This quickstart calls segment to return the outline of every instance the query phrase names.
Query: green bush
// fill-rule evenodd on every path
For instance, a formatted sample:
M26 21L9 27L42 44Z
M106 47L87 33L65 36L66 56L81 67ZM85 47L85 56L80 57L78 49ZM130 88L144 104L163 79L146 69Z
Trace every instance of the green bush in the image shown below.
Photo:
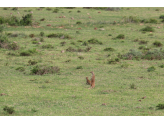
M155 31L152 27L148 26L146 26L146 27L141 29L140 31L153 32Z
M108 36L112 36L112 34L108 34Z
M47 7L46 10L51 11L52 9L53 8Z
M34 34L31 34L28 36L32 38L36 36Z
M30 56L35 53L37 53L36 49L34 47L33 49L25 50L27 51L22 51L20 52L20 56Z
M4 29L4 26L2 25L0 25L0 33L2 33Z
M38 41L32 41L32 44L38 44Z
M157 41L156 40L153 44L154 46L159 47L163 46L163 44L161 42Z
M82 22L81 21L77 21L76 24L82 24Z
M20 21L20 25L25 26L32 25L32 14L26 14L28 15L22 16L22 19Z
M164 15L160 15L159 19L164 19Z
M81 66L77 66L76 70L77 69L83 69L83 67Z
M14 107L5 106L3 109L5 111L9 113L10 114L14 113L15 112Z
M130 85L130 89L136 89L136 85L133 83L131 84Z
M82 11L78 10L77 13L80 13Z
M25 68L23 67L19 67L15 69L19 71L21 72L25 71Z
M138 59L142 57L142 52L138 51L134 49L130 49L129 52L121 56L124 58L128 60L137 59Z
M164 64L163 64L158 67L164 68Z
M150 66L147 70L148 72L152 72L155 71L155 67L153 65L151 68Z
M65 46L66 42L65 41L60 43L62 45L60 46Z
M158 104L156 107L159 109L164 109L164 104Z
M82 56L77 57L82 60L85 58Z
M55 47L50 44L46 44L48 45L42 45L43 50L44 49L48 49L53 48Z
M31 69L31 74L40 75L48 74L52 74L59 73L60 72L60 68L57 66L52 67L54 66L45 66L47 65L40 66L36 65L38 66L34 66L32 70Z
M105 48L104 51L115 51L115 49L110 47L109 48Z
M119 34L116 38L120 39L124 39L125 38L124 34Z
M60 33L56 33L56 34L53 33L46 36L49 38L57 38L68 39L72 39L72 37L67 34Z
M53 13L58 13L59 11L58 7L57 9L56 7L53 11Z
M118 58L114 58L116 59L112 59L108 60L108 64L115 64L121 60Z
M134 16L130 16L128 17L124 16L122 19L122 22L125 23L139 23L140 22L139 18Z
M45 19L46 18L42 18L41 20L40 18L40 21L44 21Z
M19 45L18 44L13 42L14 43L9 43L7 47L7 49L14 50L18 50L19 49Z
M101 42L94 38L91 39L90 40L89 38L88 43L93 44L98 44L102 45L102 42Z
M44 36L44 32L40 32L40 36Z
M83 45L84 46L88 46L88 42L87 41L83 42L82 46Z
M34 65L38 63L37 61L33 60L29 60L28 63L30 65Z
M140 39L139 44L147 44L148 41L142 40L141 41Z
M153 59L159 60L164 59L164 52L160 50L154 49L153 51L149 51L141 58L149 60L155 60Z
M2 24L6 22L6 19L4 17L0 16L0 24Z

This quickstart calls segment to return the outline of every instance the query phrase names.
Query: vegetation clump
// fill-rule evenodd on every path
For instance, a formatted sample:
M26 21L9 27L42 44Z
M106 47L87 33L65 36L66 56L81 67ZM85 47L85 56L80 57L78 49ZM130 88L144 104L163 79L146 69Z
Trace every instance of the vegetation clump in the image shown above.
M104 51L115 51L115 49L110 47L109 48L105 48Z
M76 70L77 69L83 69L83 67L81 66L77 66Z
M33 49L25 50L20 52L20 56L31 56L32 54L37 53L36 49L34 47Z
M148 26L147 26L144 28L140 29L140 31L150 32L154 32L155 31L152 27Z
M47 45L42 45L43 50L44 49L48 49L53 48L55 47L50 44L45 44Z
M156 107L159 109L164 109L164 104L158 104Z
M15 69L19 71L21 72L25 71L25 68L23 67L19 67Z
M147 70L148 72L152 72L155 71L155 67L153 65L151 68L150 66Z
M119 62L121 60L119 58L116 58L108 60L108 64L115 64Z
M35 65L31 71L31 74L36 75L41 75L48 74L52 74L59 73L60 72L60 68L57 66L44 66L46 65L42 66L41 65L39 66L37 65L36 67Z
M124 34L120 34L115 38L120 39L124 39L125 37L125 35Z
M77 21L76 24L82 24L82 22L81 21Z
M14 107L5 106L3 109L5 111L10 114L14 113L15 112Z
M157 41L156 40L153 44L154 46L159 47L163 46L163 44L161 42Z
M136 89L136 85L133 83L131 84L130 85L130 89Z
M53 33L46 36L49 38L54 38L67 39L72 39L72 37L67 34L60 33L56 33L56 34Z
M93 38L91 39L90 40L89 38L88 43L93 44L98 44L102 45L103 43L102 42L97 40L98 39Z

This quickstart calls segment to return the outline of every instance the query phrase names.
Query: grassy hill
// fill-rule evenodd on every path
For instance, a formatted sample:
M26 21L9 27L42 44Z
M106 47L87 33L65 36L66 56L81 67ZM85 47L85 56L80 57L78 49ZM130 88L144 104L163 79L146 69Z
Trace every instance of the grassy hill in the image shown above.
M0 31L0 61L0 115L3 116L9 115L22 116L30 115L41 116L105 116L136 116L140 115L145 116L164 116L163 110L159 110L156 106L164 103L163 95L164 65L163 35L164 31L163 20L163 16L164 8L85 8L49 8L45 7L37 8L15 8L0 8ZM86 77L91 78L91 71L94 71L96 78L95 88L91 89L89 85L86 85ZM14 113L9 113L9 110L14 110ZM10 109L4 111L5 106ZM26 15L32 16L26 19Z

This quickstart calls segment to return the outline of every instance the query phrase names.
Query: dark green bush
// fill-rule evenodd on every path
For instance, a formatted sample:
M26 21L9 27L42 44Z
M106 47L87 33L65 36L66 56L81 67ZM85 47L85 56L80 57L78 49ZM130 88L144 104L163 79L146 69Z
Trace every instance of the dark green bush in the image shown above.
M25 68L23 67L19 67L15 69L19 71L21 72L25 71Z
M53 11L53 13L58 13L59 11L58 7L57 9L56 7Z
M146 26L146 27L141 29L140 31L153 32L155 31L152 27L148 26Z
M104 51L115 51L115 49L110 47L109 48L105 48Z
M125 38L124 34L119 34L116 38L120 39L124 39Z
M118 58L114 58L116 59L112 59L108 60L108 64L115 64L121 60Z
M68 39L72 39L72 37L67 34L60 33L56 33L56 34L53 33L46 36L49 38L57 38Z
M37 61L33 60L30 60L28 61L29 65L33 65L37 64Z
M3 10L8 10L9 8L8 7L4 7Z
M108 34L108 36L112 36L112 34Z
M32 44L38 44L38 41L32 41Z
M0 24L2 24L6 22L6 19L4 17L0 16Z
M38 66L34 66L32 70L31 69L31 74L40 75L48 74L52 74L59 73L60 72L60 68L57 66L52 67L54 66L45 66L47 65L40 66L36 65Z
M32 49L31 49L24 51L20 52L20 56L29 56L35 53L37 53L36 49L34 48Z
M83 69L83 67L81 66L77 66L76 70L77 69Z
M18 50L19 49L19 45L18 44L13 42L14 43L9 43L7 47L7 49L14 50Z
M20 25L25 26L32 25L32 14L26 14L28 15L22 16L22 19L20 21Z
M40 18L40 21L44 21L45 19L46 18L42 18L41 20Z
M82 24L82 22L81 21L77 21L76 24Z
M66 42L65 41L60 43L62 45L60 46L65 46Z
M55 47L50 44L46 44L48 45L42 45L43 50L44 49L48 49L53 48Z
M82 60L85 58L82 56L77 57Z
M156 107L159 109L164 109L164 104L158 104Z
M149 23L156 23L159 22L155 19L149 19Z
M13 7L12 10L18 10L18 7Z
M122 22L125 23L139 23L140 22L139 18L134 16L130 16L128 17L124 16L122 19Z
M0 33L2 33L4 29L4 26L2 25L0 25Z
M157 59L155 60L160 60L164 58L164 52L160 50L154 49L156 50L150 51L149 51L142 57L143 59L152 60Z
M133 83L131 84L130 85L130 89L136 89L136 85Z
M142 52L132 49L130 49L129 52L121 56L124 58L128 60L137 59L142 57Z
M77 13L80 13L82 11L78 10Z
M148 41L142 40L141 41L140 39L139 44L147 44Z
M158 67L164 68L164 64L163 64Z
M10 114L14 113L15 112L14 107L5 106L3 109L5 111L9 113Z
M44 32L40 32L40 36L44 36Z
M160 15L159 19L164 19L164 15Z
M151 68L150 66L147 70L148 72L152 72L155 71L155 67L153 65Z
M47 7L46 10L51 11L52 9L53 8Z
M163 44L161 42L157 41L156 40L153 44L154 46L159 47L163 46Z
M83 45L84 46L88 46L88 42L87 41L83 42L82 46Z
M102 45L102 42L101 42L94 38L91 39L90 40L89 38L88 43L93 44L98 44Z
M34 34L31 34L28 36L32 38L36 36Z

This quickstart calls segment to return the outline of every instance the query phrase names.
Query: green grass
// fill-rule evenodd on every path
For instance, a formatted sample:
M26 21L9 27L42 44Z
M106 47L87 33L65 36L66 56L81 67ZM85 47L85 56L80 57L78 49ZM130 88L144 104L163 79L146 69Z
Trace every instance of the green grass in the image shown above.
M60 8L59 9L58 13L53 13L54 8L49 11L44 8L40 11L35 8L18 8L18 11L14 11L10 8L6 10L0 8L0 16L9 16L11 12L15 16L20 17L17 13L19 10L20 16L27 15L28 10L33 11L33 22L39 22L40 26L10 26L6 25L1 34L6 35L7 33L18 34L25 34L16 37L8 36L8 40L11 42L16 41L19 46L19 50L11 50L3 48L0 48L0 94L5 93L5 95L0 96L0 115L3 116L74 116L145 116L164 116L163 110L157 110L157 105L164 102L163 97L164 93L163 89L164 69L158 66L163 64L164 60L127 59L127 60L120 58L116 64L107 64L110 60L119 58L118 54L122 55L128 53L131 48L145 53L147 52L137 49L141 46L138 42L142 40L149 41L143 46L148 47L152 50L157 49L163 51L160 47L154 47L153 44L156 41L162 42L164 30L162 23L159 18L163 13L164 8L158 8L161 11L155 11L157 8L122 8L118 11L111 11L77 8L72 9ZM34 66L29 64L30 59L32 61L37 61L36 65L47 66L58 66L60 69L60 73L39 75L34 75L30 74ZM124 16L134 16L134 15L140 19L156 19L158 23L124 23L121 21ZM91 78L91 71L94 71L96 78L95 89L87 89L91 87L86 84L86 77ZM71 36L71 39L67 38L48 38L47 35L52 34L60 34L58 33ZM65 51L70 47L77 49L85 49L88 47L92 47L88 52L84 51L80 52L69 52ZM28 56L21 56L20 53L24 51L31 51L32 49L36 49L36 53L32 53ZM14 112L10 114L3 110L4 106L14 107ZM82 45L90 39L96 39L103 44L89 43L86 45ZM152 32L145 32L139 31L147 26L151 27L156 31ZM40 44L33 44L32 41L35 38L42 38L45 40ZM117 39L116 37L121 34L125 35L125 39ZM152 67L157 68L152 72L148 72L148 68ZM44 48L41 46L51 46L54 48ZM104 51L107 48L113 48L112 53L110 50ZM133 83L136 88L132 89L130 88ZM33 38L29 37L30 34L35 34ZM83 23L81 24L76 24L77 20ZM44 35L40 36L40 32L44 32ZM62 47L61 42L66 42ZM104 28L104 30L100 31L100 27ZM58 18L61 16L65 16L65 18ZM39 20L45 18L44 22ZM95 26L99 29L94 30ZM134 42L135 38L139 41ZM66 52L61 53L62 49ZM142 99L145 95L146 99ZM101 105L105 103L107 105ZM79 9L80 13L77 12ZM47 26L49 24L52 26Z

